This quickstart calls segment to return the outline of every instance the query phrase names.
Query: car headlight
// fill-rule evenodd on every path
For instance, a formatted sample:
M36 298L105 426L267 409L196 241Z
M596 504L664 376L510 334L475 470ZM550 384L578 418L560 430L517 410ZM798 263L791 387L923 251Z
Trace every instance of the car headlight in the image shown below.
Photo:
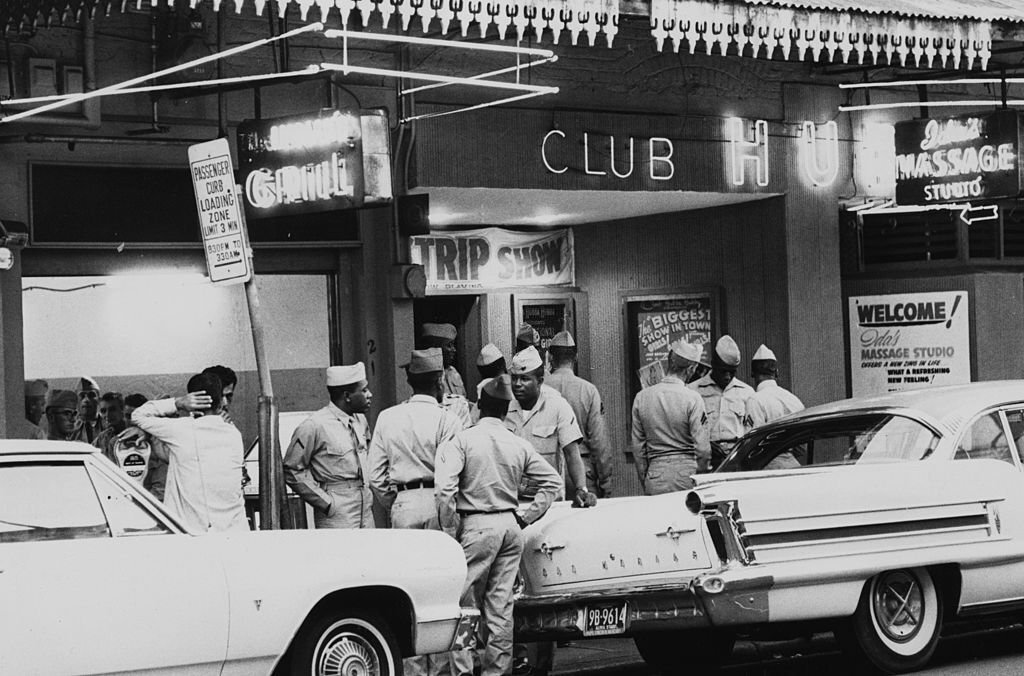
M685 499L685 506L694 514L699 514L705 506L699 494L695 490L688 493Z

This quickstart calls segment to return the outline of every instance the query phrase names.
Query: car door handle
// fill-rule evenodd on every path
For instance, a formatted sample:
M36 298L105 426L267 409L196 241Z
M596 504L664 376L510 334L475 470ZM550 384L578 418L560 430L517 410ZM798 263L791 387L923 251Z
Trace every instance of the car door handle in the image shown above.
M553 557L553 552L557 550L566 548L564 544L550 544L545 541L540 544L540 546L535 550L545 555L550 559L554 558Z
M680 536L687 533L691 533L696 531L696 528L685 528L677 529L670 525L664 531L655 533L656 536L663 537L669 537L674 540L678 540Z

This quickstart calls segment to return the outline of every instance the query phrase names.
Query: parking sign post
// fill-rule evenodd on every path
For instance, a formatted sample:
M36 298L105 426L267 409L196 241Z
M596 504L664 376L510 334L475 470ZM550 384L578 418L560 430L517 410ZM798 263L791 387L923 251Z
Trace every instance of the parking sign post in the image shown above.
M240 190L236 183L228 139L222 138L188 147L188 153L206 262L211 282L216 285L244 284L261 393L259 399L260 529L279 529L282 525L281 501L283 494L283 471L278 434L277 408L274 401L269 364L266 358L263 326L244 214L240 201Z

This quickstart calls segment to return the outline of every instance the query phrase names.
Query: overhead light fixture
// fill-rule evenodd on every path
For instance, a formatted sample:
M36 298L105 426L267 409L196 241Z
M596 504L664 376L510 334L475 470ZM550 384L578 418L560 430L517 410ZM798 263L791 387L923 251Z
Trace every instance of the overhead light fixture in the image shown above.
M966 107L977 107L981 106L1002 107L1004 102L995 100L949 100L935 101L929 100L927 101L896 102L856 105L841 105L837 107L840 112L893 109L926 107L931 108ZM1024 106L1024 100L1008 100L1004 103L1008 106Z

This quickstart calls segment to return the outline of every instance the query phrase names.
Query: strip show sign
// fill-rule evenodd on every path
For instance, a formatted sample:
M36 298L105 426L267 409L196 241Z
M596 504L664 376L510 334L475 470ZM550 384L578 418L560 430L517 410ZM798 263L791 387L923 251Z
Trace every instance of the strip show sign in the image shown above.
M853 397L941 385L969 383L971 367L969 332L968 295L963 291L953 291L850 297L849 302L851 382Z
M1017 110L999 110L992 113L969 115L940 119L925 119L900 122L895 125L896 171L896 202L902 205L919 205L957 203L1013 197L1021 194L1021 130Z
M574 286L575 282L573 235L571 229L540 232L517 232L494 227L458 232L433 232L429 235L410 237L410 261L422 265L427 279L426 294L474 293L518 287Z

